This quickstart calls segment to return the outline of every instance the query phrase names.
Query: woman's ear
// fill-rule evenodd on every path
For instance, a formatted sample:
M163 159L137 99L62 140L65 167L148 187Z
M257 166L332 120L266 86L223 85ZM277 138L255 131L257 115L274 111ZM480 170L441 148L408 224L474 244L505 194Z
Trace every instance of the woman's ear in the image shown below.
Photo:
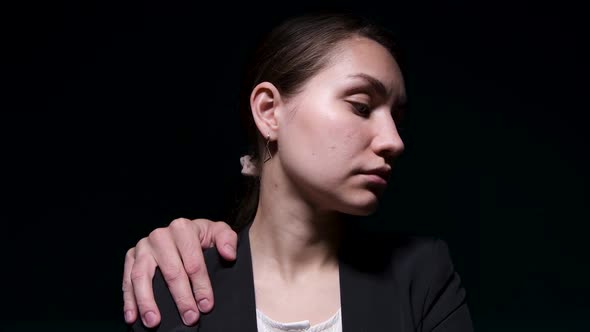
M278 128L278 110L283 106L280 94L277 88L271 82L261 82L252 91L250 98L250 105L253 117L257 127L262 136L266 138L269 134L271 140L276 139L276 131Z

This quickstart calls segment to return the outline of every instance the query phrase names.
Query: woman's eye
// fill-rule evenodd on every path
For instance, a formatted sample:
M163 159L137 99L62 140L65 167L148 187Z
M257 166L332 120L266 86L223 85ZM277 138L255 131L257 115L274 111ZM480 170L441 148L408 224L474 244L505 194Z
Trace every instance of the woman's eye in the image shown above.
M360 115L364 116L368 116L370 113L370 108L367 104L355 102L351 102L351 104L353 107L355 112Z

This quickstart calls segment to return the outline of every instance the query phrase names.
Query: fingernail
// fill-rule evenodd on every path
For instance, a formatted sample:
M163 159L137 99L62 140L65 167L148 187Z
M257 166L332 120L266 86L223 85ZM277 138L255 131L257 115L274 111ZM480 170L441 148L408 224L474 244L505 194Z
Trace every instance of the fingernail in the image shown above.
M183 314L183 318L185 325L190 325L194 324L197 320L198 317L196 312L191 310L189 310Z
M210 309L209 306L210 302L206 299L201 299L203 300L198 301L198 306L200 311L206 311Z
M131 311L129 310L127 311L125 311L124 314L125 320L127 323L131 323L132 321L132 316L133 316Z
M153 327L156 323L156 316L154 312L150 311L144 315L144 324L149 327Z

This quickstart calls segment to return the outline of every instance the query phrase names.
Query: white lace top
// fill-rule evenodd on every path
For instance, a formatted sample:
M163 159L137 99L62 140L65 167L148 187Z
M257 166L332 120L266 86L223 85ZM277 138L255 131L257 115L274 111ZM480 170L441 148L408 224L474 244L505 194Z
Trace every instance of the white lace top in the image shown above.
M292 332L296 331L315 332L342 332L341 310L339 309L332 317L325 321L312 326L308 320L284 323L273 320L257 309L256 311L257 317L257 326L258 332Z

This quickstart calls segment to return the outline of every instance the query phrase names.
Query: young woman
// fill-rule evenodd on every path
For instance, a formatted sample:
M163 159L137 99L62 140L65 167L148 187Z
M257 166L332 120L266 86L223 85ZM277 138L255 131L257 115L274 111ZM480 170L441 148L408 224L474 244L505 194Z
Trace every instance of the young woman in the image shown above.
M187 279L183 272L165 275L156 270L153 281L154 296L160 312L156 331L293 331L472 331L472 325L466 302L466 294L454 269L446 244L436 238L366 234L357 227L363 217L375 211L380 196L388 184L391 169L404 146L396 128L396 116L405 101L403 77L392 49L392 42L387 32L361 18L349 15L319 14L292 18L271 31L255 54L245 85L242 111L249 122L255 150L241 160L244 174L254 177L253 209L249 211L246 204L240 218L245 221L239 231L236 263L228 263L218 255L229 256L221 250L209 249L204 252L204 259L211 286L215 292L215 303L199 303L210 313L200 316L197 326L189 327L184 324L195 320L194 312L179 310L175 303L192 296L191 292L172 292L167 283L171 279ZM186 264L201 254L200 249L185 257L173 256L156 260L162 268L168 260ZM162 247L174 247L174 237L161 238ZM132 329L136 331L147 330L142 320L137 320ZM203 243L203 234L188 233L195 243Z

